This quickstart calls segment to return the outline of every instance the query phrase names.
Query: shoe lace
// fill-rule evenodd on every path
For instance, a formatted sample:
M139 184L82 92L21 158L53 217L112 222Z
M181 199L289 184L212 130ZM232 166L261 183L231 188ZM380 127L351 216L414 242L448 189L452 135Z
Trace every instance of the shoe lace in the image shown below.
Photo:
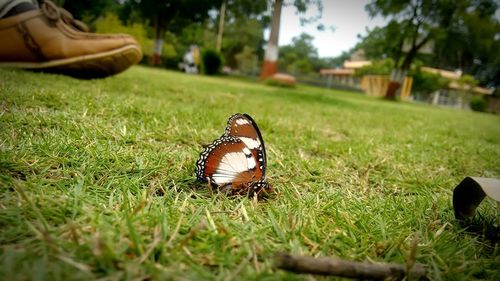
M80 21L75 19L70 12L63 8L57 6L56 4L49 0L45 0L41 6L41 11L45 14L47 18L53 21L57 21L61 19L67 24L80 31L89 32L88 26L84 23Z

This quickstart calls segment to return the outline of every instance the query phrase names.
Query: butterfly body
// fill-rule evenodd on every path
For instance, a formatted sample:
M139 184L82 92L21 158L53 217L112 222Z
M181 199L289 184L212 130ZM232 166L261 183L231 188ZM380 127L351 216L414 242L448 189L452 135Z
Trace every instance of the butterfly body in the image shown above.
M220 138L215 140L202 151L196 165L195 171L198 181L207 182L224 190L229 189L233 193L241 194L242 193L259 193L263 190L268 191L270 188L265 179L266 161L266 155L264 143L259 130L254 120L248 114L235 114L229 118L225 132Z

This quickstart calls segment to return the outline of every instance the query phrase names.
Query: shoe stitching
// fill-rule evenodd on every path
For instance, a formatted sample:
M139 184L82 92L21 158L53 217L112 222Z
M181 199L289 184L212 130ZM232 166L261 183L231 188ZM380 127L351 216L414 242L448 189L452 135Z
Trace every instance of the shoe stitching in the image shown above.
M49 1L44 1L43 5L42 5L41 9L47 18L53 21L57 21L61 18L61 14L59 9L53 2Z
M33 52L39 61L45 61L46 59L39 45L38 44L28 31L28 29L23 21L16 26L16 27L18 31L22 36L24 40L22 41L24 42L26 47Z
M72 14L63 8L59 7L50 0L45 0L41 8L44 14L52 21L56 22L60 19L65 23L78 31L84 32L88 32L89 30L88 26L84 23L75 19Z

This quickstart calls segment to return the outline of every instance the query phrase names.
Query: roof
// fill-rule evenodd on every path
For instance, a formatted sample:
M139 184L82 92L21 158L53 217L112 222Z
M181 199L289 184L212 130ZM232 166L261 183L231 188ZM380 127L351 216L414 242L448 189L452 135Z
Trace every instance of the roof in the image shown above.
M466 86L462 85L456 80L459 80L461 76L461 72L455 72L446 70L427 67L422 66L421 69L423 71L429 73L437 74L443 77L447 78L451 80L448 86L448 88L456 90L464 90L466 91L470 89ZM472 88L472 92L479 94L487 95L491 95L494 91L493 89L488 89L481 87L476 86Z
M479 94L486 95L492 95L494 91L493 89L489 89L477 86L472 88L472 92ZM470 88L465 85L461 85L457 82L455 81L451 81L448 86L448 88L456 90L466 90L464 91L470 90L468 89Z
M321 75L328 75L341 76L345 75L346 76L350 76L354 75L356 69L360 68L367 65L371 65L371 63L373 62L364 60L365 61L344 61L344 68L321 69L320 72Z
M353 69L355 69L360 68L367 65L371 65L372 62L370 61L344 61L344 68Z
M461 77L461 73L440 69L433 68L429 67L422 66L420 69L425 72L434 74L438 74L445 78L451 79L453 80L457 80Z

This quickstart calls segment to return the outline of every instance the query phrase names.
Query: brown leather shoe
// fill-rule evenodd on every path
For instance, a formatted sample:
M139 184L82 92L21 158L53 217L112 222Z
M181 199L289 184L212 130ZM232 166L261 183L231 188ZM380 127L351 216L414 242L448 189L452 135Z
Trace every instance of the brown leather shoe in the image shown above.
M118 73L139 62L142 56L140 47L136 40L129 35L121 34L98 34L82 32L66 24L61 18L61 11L52 3L46 0L40 10L28 11L15 16L0 19L0 36L2 43L0 47L0 67L11 67L60 73L80 78L100 78Z

